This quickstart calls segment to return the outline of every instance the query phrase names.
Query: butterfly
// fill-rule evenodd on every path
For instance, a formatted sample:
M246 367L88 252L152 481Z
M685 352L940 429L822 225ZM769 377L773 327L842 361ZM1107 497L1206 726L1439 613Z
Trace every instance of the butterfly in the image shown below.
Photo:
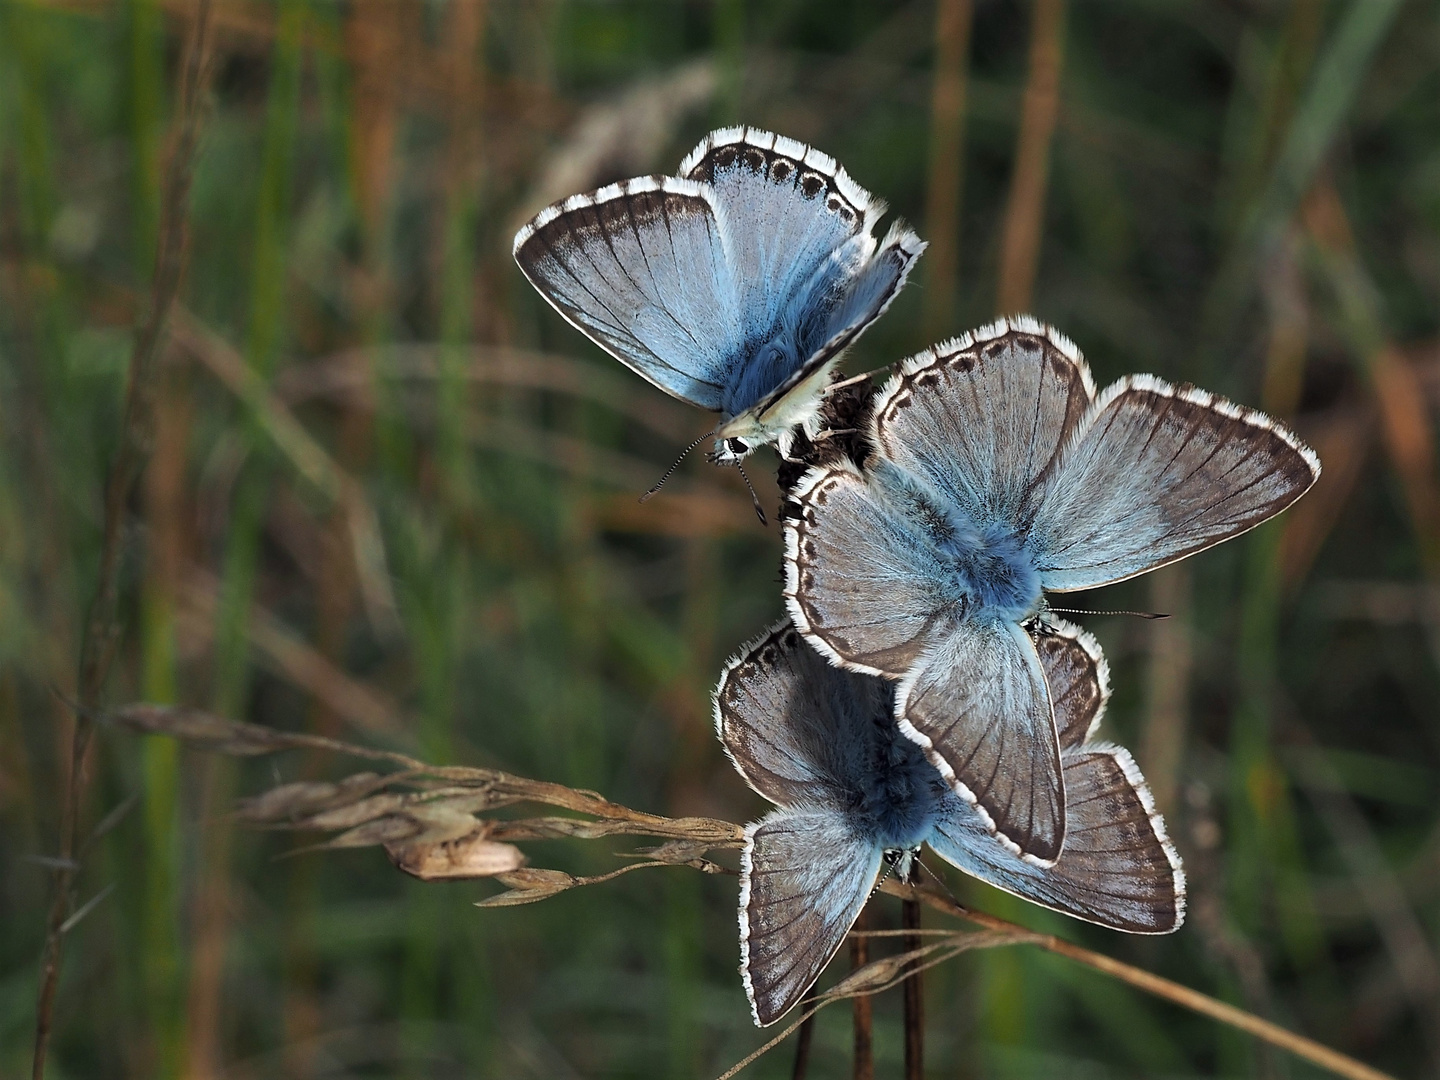
M1125 377L1098 395L1079 349L1055 331L1023 317L1003 321L912 356L876 395L867 433L872 451L861 466L848 459L809 470L795 487L786 527L786 599L795 625L827 658L850 669L897 680L896 713L902 729L1010 848L1044 867L1060 859L1066 832L1066 778L1057 731L1054 685L1048 684L1038 621L1046 611L1045 592L1079 591L1129 579L1239 535L1288 507L1318 479L1320 461L1294 434L1270 418L1189 386L1174 387L1147 375Z
M1140 773L1127 751L1093 740L1109 694L1107 666L1092 636L1058 620L1050 628L1040 655L1056 692L1056 715L1069 800L1069 840L1053 868L1039 868L998 844L978 810L958 795L893 721L895 683L835 667L812 650L788 620L745 647L727 664L714 695L717 733L745 782L778 808L746 828L741 860L739 923L742 978L757 1026L772 1024L797 1003L832 958L871 894L886 857L913 858L923 844L964 872L1036 904L1119 930L1150 934L1173 932L1184 921L1185 875Z
M734 465L760 445L775 443L786 455L797 425L816 435L821 399L842 353L893 301L925 245L912 231L894 224L878 246L871 231L886 209L829 156L784 136L741 127L713 131L683 160L677 176L642 176L552 204L519 230L514 241L514 258L530 282L567 321L630 368L676 398L721 414L715 436L714 461Z

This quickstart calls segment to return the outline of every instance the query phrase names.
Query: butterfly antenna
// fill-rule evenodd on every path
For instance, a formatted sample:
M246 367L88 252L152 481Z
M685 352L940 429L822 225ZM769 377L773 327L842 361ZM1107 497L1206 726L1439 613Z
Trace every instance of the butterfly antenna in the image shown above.
M884 870L874 885L869 895L870 900L880 891L883 885L893 871L895 866L895 860L888 858L885 859L885 866Z
M685 448L663 475L657 483L640 497L639 502L643 504L658 492L677 469L690 452L707 439L715 436L715 431L713 430L700 436Z
M940 888L957 907L964 907L949 888L945 881L929 867L923 863L917 853L914 861L915 865L925 872Z
M768 522L761 503L755 490L743 468L737 460L736 466L752 497L753 506L759 520L762 525L768 527Z
M1067 609L1051 607L1047 610L1058 613L1099 616L1114 615L1134 616L1149 620L1161 620L1171 618L1170 613L1159 613L1128 610L1101 610L1079 609Z

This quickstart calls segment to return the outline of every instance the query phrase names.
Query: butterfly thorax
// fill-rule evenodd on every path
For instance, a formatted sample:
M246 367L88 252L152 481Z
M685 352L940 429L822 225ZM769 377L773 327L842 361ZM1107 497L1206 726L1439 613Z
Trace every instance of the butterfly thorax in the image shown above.
M1039 611L1043 597L1039 574L1021 538L1003 525L978 526L960 517L953 521L949 536L938 547L948 557L956 583L971 598L976 607L1000 618L1021 621Z
M882 490L927 540L937 564L933 580L940 604L966 612L981 611L994 618L1021 621L1034 615L1042 607L1043 595L1039 571L1021 533L1000 516L988 521L980 520L907 473L888 463L877 462L873 473Z
M779 441L782 455L789 451L789 438L794 429L802 426L812 438L818 431L818 419L825 389L840 355L815 367L777 397L775 393L802 369L822 342L810 340L816 336L805 329L782 326L740 362L740 376L727 395L712 460L728 465L741 459L760 446Z

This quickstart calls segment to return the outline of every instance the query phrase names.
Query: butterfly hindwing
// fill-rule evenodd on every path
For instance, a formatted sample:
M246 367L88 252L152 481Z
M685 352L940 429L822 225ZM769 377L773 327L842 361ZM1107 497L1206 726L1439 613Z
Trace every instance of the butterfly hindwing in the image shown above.
M725 253L716 216L713 191L692 181L663 177L642 177L550 206L516 234L514 252L517 263L538 291L571 323L642 376L674 396L713 411L722 408L730 361L739 347L734 278Z
M931 762L964 798L974 802L990 829L1011 848L1039 865L1051 865L1060 854L1066 835L1066 795L1049 690L1036 647L1024 629L1016 623L969 618L927 652L897 688L897 711L902 730L924 747Z
M855 268L874 251L875 240L869 233L885 208L847 175L832 157L792 139L751 128L727 128L709 134L681 164L680 176L710 187L715 193L729 258L737 280L746 286L739 316L753 332L776 326L788 305L805 306L840 275Z
M1065 847L1053 866L1043 869L997 848L983 819L958 797L947 796L947 810L939 814L928 842L943 858L970 874L1025 899L1112 928L1141 933L1165 933L1178 928L1184 917L1185 882L1180 862L1137 766L1125 750L1090 741L1109 697L1108 667L1094 637L1076 627L1054 619L1036 631L1036 645L1052 694L1066 788L1067 823Z
M1061 754L1084 743L1097 730L1110 694L1109 669L1098 642L1091 634L1076 626L1052 616L1032 631L1050 694Z
M740 288L738 315L750 336L760 347L742 358L724 406L728 416L750 415L736 434L765 438L811 419L830 370L843 352L889 306L925 245L909 230L894 226L878 250L872 231L885 206L862 188L828 155L790 139L752 128L730 128L711 133L681 165L681 175L713 187L727 250Z
M1066 751L1064 759L1068 817L1065 848L1053 866L1042 869L997 847L971 807L954 798L948 812L940 815L928 843L940 856L965 872L1014 895L1082 919L1129 932L1157 934L1175 931L1184 919L1185 881L1178 855L1169 840L1144 781L1129 754L1120 748L1094 744Z
M878 846L855 835L836 810L780 810L747 828L741 857L740 910L741 971L757 1025L774 1023L799 1001L835 954L865 904L881 864L882 852Z
M907 229L896 226L892 228L878 250L847 285L836 307L830 314L827 327L828 339L790 378L761 400L756 409L759 420L768 425L783 423L788 408L794 408L788 399L798 397L805 399L828 382L829 372L843 353L889 306L903 287L914 263L926 245ZM815 382L814 390L805 384Z
M1321 471L1317 457L1295 435L1270 418L1191 387L1176 388L1150 376L1133 376L1110 387L1091 410L1039 486L1032 546L1045 589L1062 592L1091 588L1123 580L1173 562L1245 532L1288 507L1314 483Z

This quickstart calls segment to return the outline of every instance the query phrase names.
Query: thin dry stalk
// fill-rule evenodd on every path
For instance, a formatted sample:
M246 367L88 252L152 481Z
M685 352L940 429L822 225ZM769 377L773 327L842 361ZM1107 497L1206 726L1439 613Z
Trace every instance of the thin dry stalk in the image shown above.
M153 440L156 360L184 272L187 250L189 192L201 125L203 97L208 74L210 0L201 0L187 42L175 129L163 180L156 259L149 312L136 334L129 363L121 438L105 485L100 564L96 592L83 633L78 678L79 699L85 710L76 717L70 753L68 786L62 806L59 858L64 862L55 873L40 974L32 1071L33 1080L41 1080L45 1073L66 927L70 916L76 867L73 857L79 845L79 824L88 786L87 759L94 728L89 713L98 706L120 635L119 616L120 563L126 511L149 456Z
M1396 1080L1389 1075L1306 1037L1291 1032L1267 1020L1172 981L1051 935L1027 933L1028 937L1023 942L1075 961L1152 995L1244 1032L1348 1080ZM925 886L904 886L892 879L884 884L883 890L900 896L915 896L928 906L994 931L1012 933L1023 929L1006 920L964 908L944 894Z
M792 1080L805 1080L808 1070L814 1031L814 1013L809 1013L801 1023L796 1042L796 1053L792 1073ZM806 1010L813 999L813 988L802 1000L801 1008Z
M861 994L853 998L853 1080L874 1080L873 1041L873 1004L870 996ZM869 963L868 922L867 909L863 909L854 926L850 942L850 957L852 973L860 970Z
M249 757L286 750L323 750L400 767L390 774L360 773L335 783L304 782L284 785L241 804L240 818L255 826L340 832L322 848L384 845L398 863L425 858L425 845L438 849L461 840L483 855L484 870L472 876L492 876L508 890L481 902L484 907L536 902L577 886L601 883L639 868L684 865L709 873L734 873L703 857L708 851L741 848L745 834L740 826L710 818L668 818L637 811L590 792L483 768L431 765L403 753L360 746L316 735L280 732L183 707L138 703L88 716L138 733L169 735L209 751ZM1349 1080L1394 1080L1374 1068L1261 1018L1182 985L1069 942L963 906L934 886L903 884L890 877L881 889L917 906L921 903L982 928L980 932L925 933L909 915L902 936L922 945L863 965L828 990L793 1024L724 1075L728 1079L796 1030L807 1016L836 1001L880 993L970 949L1029 944L1077 962L1145 992L1246 1033ZM518 866L499 857L502 853L481 844L565 837L591 839L614 836L651 836L666 841L619 870L586 879L556 870ZM482 811L524 803L554 806L585 816L501 820L475 817ZM426 880L454 880L452 874Z
M836 1002L862 995L874 995L894 988L925 971L972 949L998 947L1027 941L1036 936L1025 931L1018 935L952 932L946 940L919 950L882 958L851 974L816 999L816 1003L797 1020L721 1075L717 1080L729 1080L785 1040L821 1009Z
M904 982L904 1058L905 1080L924 1080L924 1039L923 984L918 964L906 969L910 977ZM902 928L917 932L921 927L921 906L919 900L907 899L902 902ZM906 953L917 953L922 947L922 937L917 933L910 933L902 937L902 950Z
M1029 310L1039 260L1051 142L1059 110L1060 77L1063 62L1064 0L1035 0L1032 17L1028 80L1024 94L1014 170L1004 226L996 307L998 315L1018 313Z
M936 13L934 71L932 93L929 172L925 215L926 229L930 242L925 261L928 288L925 293L924 322L927 338L935 339L947 333L954 318L953 308L957 290L963 183L963 154L969 46L973 19L973 0L939 0Z

